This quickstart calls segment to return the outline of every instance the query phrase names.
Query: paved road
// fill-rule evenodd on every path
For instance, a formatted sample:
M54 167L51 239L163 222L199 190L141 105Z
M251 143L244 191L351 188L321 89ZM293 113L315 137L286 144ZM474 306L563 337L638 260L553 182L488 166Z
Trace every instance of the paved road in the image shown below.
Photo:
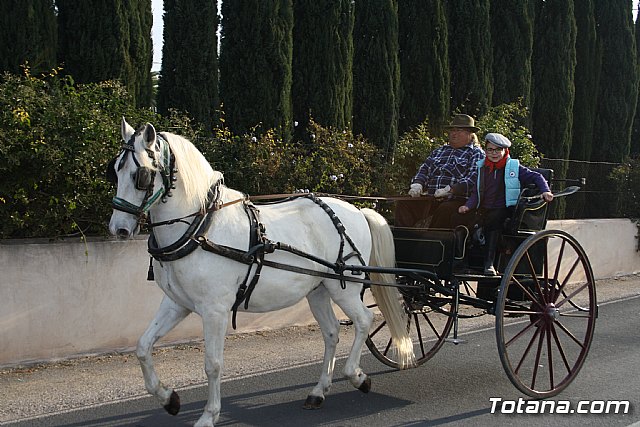
M523 396L511 384L502 369L496 347L493 327L467 332L465 336L467 343L459 346L448 344L427 364L414 370L402 371L389 370L370 355L363 356L363 369L372 376L373 388L369 394L360 393L338 376L322 410L316 411L301 410L302 402L315 382L320 369L318 363L266 372L255 376L241 376L224 381L222 385L222 414L218 426L391 426L480 425L503 426L522 425L585 426L616 425L627 426L640 421L640 393L638 335L640 328L640 296L636 295L601 304L594 342L584 367L573 384L554 400L570 401L573 406L579 401L629 400L632 405L628 414L570 415L491 414L490 396L516 401ZM86 408L12 424L19 426L191 426L198 419L205 402L206 391L202 386L180 391L183 408L177 418L166 414L152 398L140 398ZM336 372L341 370L343 359L338 361Z

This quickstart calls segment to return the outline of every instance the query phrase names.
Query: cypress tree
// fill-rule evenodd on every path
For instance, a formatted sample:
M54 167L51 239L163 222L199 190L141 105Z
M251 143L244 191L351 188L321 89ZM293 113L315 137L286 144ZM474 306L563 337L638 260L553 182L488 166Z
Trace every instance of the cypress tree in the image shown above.
M170 108L187 112L192 118L210 130L213 126L215 112L219 104L218 87L217 31L218 25L217 7L216 2L208 0L183 1L179 0L164 0L163 53L158 89L157 105L159 113L166 114Z
M492 101L493 105L516 102L519 98L524 98L524 105L528 107L531 87L531 65L533 48L534 4L532 0L491 0L491 39L493 46L493 62L492 66L493 78L493 94Z
M567 159L571 148L572 136L572 119L575 96L574 81L574 72L576 64L576 52L575 47L577 30L575 21L573 0L555 0L543 2L536 17L533 62L533 85L535 89L532 99L532 123L533 135L537 148L548 158ZM559 218L564 216L565 203L562 199L552 205L552 217ZM564 162L560 167L555 168L555 179L565 179L567 166Z
M292 81L292 44L293 10L292 0L247 0L245 1L226 1L222 3L222 35L220 57L220 95L228 126L236 134L248 133L252 128L259 126L257 130L275 129L285 140L290 136L292 123L291 87Z
M58 11L59 45L58 58L63 64L64 72L72 76L77 83L86 83L120 79L139 106L148 101L141 91L150 77L151 59L151 35L150 0L114 0L110 2L99 0L89 0L80 2L73 0L55 0Z
M640 157L640 108L636 108L636 113L632 130L632 136L630 148L630 154L634 157ZM636 19L635 26L635 35L637 58L640 58L640 19ZM640 100L640 89L639 91L639 95L637 99Z
M57 31L53 0L3 0L0 4L0 71L8 71L12 73L21 73L21 65L28 63L32 73L49 71L56 65Z
M594 127L594 141L600 141L593 146L591 160L622 162L629 153L632 123L635 116L638 89L638 77L635 38L633 33L632 6L631 0L595 0L597 32L603 51L598 98Z
M293 3L294 13L292 75L293 120L297 123L296 133L301 136L307 128L310 114L319 125L341 129L350 129L352 108L352 79L354 6L351 0L322 1L312 0L297 0Z
M153 17L151 7L151 0L136 0L125 3L129 20L130 35L129 54L133 65L134 83L135 88L134 92L137 105L143 107L151 107L153 95L151 73L150 73L153 63L153 42L151 37L151 33L153 22Z
M403 133L428 119L431 125L436 131L449 117L449 106L450 84L448 50L448 32L445 9L442 0L406 0L398 5L399 34L400 88L401 99L400 103L399 132Z
M574 15L573 0L555 0L545 2L536 18L536 35L534 43L533 79L535 90L532 109L532 124L534 140L538 149L547 157L553 158L568 159L571 143L572 114L575 96L574 85L574 73L576 62L576 25Z
M355 134L362 134L373 144L380 148L385 161L390 162L398 136L398 112L399 106L398 91L399 87L398 26L397 1L393 0L373 0L364 2L357 2L355 6L354 45L354 82L353 129Z
M573 141L571 147L571 159L582 160L589 160L591 155L595 115L602 53L597 42L595 16L593 0L584 0L579 7L575 8L575 14L577 29L576 50L575 85L575 102L573 112Z
M462 112L475 116L482 116L492 104L492 54L490 24L490 6L489 0L450 0L448 9L449 61L451 73L451 102L454 109L462 107Z
M589 160L591 155L595 115L595 111L597 104L597 99L601 52L597 43L594 7L593 0L584 0L579 7L574 8L577 28L576 47L575 90L575 99L573 111L573 125L572 129L573 137L570 153L570 158L576 160ZM568 217L577 218L581 217L588 206L584 192L571 197L571 203L567 204ZM568 174L572 177L583 177L590 181L588 168L580 168L573 172L569 170Z

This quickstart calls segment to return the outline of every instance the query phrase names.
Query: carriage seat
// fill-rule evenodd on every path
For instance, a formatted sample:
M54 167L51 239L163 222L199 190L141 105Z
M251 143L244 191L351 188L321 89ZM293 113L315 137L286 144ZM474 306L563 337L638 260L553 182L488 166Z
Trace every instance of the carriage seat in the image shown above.
M534 186L526 188L522 189L519 199L512 216L505 221L504 230L505 234L515 235L519 232L533 232L545 229L548 216L548 205L543 199L526 200L522 197L529 197L539 195L540 191ZM551 186L554 172L552 169L540 168L531 168L531 170L540 173Z

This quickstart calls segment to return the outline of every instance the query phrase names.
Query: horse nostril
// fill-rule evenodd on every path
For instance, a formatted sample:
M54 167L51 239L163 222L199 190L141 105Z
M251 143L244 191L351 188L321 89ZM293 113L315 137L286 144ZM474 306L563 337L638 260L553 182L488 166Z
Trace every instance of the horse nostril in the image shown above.
M121 239L125 239L129 237L130 234L128 230L123 228L117 229L116 236Z

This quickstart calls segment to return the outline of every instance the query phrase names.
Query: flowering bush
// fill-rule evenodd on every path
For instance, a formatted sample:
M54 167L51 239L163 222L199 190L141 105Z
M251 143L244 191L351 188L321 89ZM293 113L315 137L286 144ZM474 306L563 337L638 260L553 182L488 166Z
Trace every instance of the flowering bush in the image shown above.
M111 211L110 202L114 189L105 180L106 164L118 153L121 142L120 121L123 114L132 123L142 124L149 122L163 126L170 125L170 119L164 119L148 110L136 109L122 85L115 82L81 85L75 85L71 77L61 77L56 69L42 77L33 77L27 68L23 75L3 74L0 78L0 152L3 160L0 164L0 232L0 238L46 237L52 238L83 233L104 234Z
M640 221L640 158L631 158L613 170L611 177L615 184L620 195L618 198L617 214L622 217L632 218Z
M122 85L114 81L76 86L71 77L61 77L56 70L42 77L32 77L27 69L23 76L7 74L0 76L0 152L4 160L0 164L0 238L46 237L53 238L77 234L106 234L114 188L104 180L106 164L121 150L120 121L123 115L135 127L150 121L158 131L170 131L193 141L216 170L224 172L227 185L251 195L289 193L299 190L361 196L403 194L419 166L434 148L446 143L444 136L431 134L428 123L424 123L401 137L397 144L393 163L385 163L377 149L361 136L353 135L350 131L323 127L312 121L308 130L310 137L306 143L283 141L272 130L261 134L233 135L224 124L224 116L212 135L175 110L165 117L144 109L136 109ZM495 107L479 121L484 131L499 131L514 142L514 154L529 165L535 165L538 157L526 130L516 124L523 113L517 106Z
M372 185L372 170L375 160L375 149L362 138L356 138L350 132L322 127L312 121L310 127L311 137L308 145L284 141L276 137L275 132L269 131L261 135L252 134L241 136L233 135L224 125L215 130L214 140L199 146L214 168L223 172L225 176L225 182L231 187L252 195L293 192L297 190L343 194L353 194L362 195L371 193L374 189Z

